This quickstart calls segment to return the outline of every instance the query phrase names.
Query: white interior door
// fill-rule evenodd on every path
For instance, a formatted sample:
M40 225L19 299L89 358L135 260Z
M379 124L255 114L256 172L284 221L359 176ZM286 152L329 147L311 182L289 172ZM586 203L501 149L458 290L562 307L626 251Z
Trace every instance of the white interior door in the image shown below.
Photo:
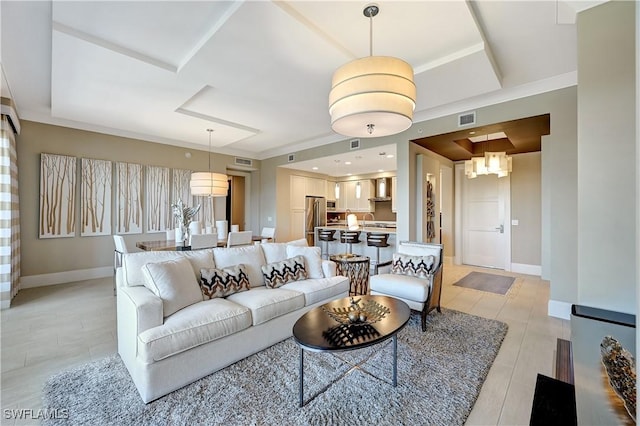
M481 175L474 179L462 178L462 263L471 265L503 269L509 269L510 257L510 246L508 242L510 237L509 192L510 183L509 177L499 178L493 175Z

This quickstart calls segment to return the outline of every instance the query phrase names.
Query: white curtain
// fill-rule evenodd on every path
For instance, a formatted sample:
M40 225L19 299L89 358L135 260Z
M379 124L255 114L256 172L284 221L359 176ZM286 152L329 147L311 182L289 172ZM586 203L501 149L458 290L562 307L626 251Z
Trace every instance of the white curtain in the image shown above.
M3 310L9 307L12 299L20 289L20 234L18 180L18 169L15 136L7 118L3 114L0 125L0 262L0 306Z

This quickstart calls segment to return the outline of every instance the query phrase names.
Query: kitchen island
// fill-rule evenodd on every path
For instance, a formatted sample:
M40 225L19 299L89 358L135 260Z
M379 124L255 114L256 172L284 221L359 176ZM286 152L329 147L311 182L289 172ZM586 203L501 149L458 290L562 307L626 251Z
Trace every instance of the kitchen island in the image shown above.
M396 227L391 227L387 224L382 224L384 227L376 226L378 222L370 224L371 226L366 225L359 228L360 236L360 243L352 244L352 254L367 256L371 259L371 267L373 268L375 261L377 248L372 246L367 246L366 232L390 234L388 240L389 247L380 248L380 263L391 261L396 248ZM340 232L347 230L346 224L333 224L315 228L315 246L321 247L324 255L325 251L329 256L347 253L348 245L340 242ZM322 229L335 230L334 236L335 240L327 243L318 239L318 230ZM325 244L329 244L327 248L324 248Z

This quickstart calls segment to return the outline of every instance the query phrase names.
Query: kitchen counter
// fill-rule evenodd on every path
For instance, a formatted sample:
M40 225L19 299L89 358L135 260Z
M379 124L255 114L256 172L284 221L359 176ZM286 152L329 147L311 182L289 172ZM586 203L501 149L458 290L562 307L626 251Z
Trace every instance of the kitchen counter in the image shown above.
M378 251L376 247L367 245L366 236L366 232L384 233L389 234L388 241L389 247L384 247L379 249L380 259L381 264L391 260L396 248L396 228L370 227L366 226L359 229L360 234L360 243L352 245L351 253L370 257L371 261L370 265L373 268ZM340 232L347 229L345 224L332 225L317 227L315 229L315 246L321 247L324 255L334 255L347 253L348 245L340 242L339 238ZM327 243L323 241L318 240L318 229L327 229L336 230L334 236L335 240Z
M396 227L387 227L365 226L360 226L359 231L362 232L370 232L394 234L396 233ZM319 227L316 229L328 229L345 230L347 229L346 224L329 224L323 227Z

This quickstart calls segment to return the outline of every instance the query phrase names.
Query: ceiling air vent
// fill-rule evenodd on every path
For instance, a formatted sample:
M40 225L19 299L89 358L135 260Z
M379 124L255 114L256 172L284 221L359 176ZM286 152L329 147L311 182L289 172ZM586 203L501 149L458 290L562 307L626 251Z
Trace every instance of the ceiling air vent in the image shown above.
M295 154L289 154L288 157L288 162L294 162L295 160Z
M360 139L354 139L350 141L350 149L352 150L359 149L360 147Z
M252 160L250 159L245 158L235 157L235 165L238 165L252 167Z
M458 116L458 127L461 127L469 125L475 125L476 123L476 115L475 110L474 112L462 114Z

